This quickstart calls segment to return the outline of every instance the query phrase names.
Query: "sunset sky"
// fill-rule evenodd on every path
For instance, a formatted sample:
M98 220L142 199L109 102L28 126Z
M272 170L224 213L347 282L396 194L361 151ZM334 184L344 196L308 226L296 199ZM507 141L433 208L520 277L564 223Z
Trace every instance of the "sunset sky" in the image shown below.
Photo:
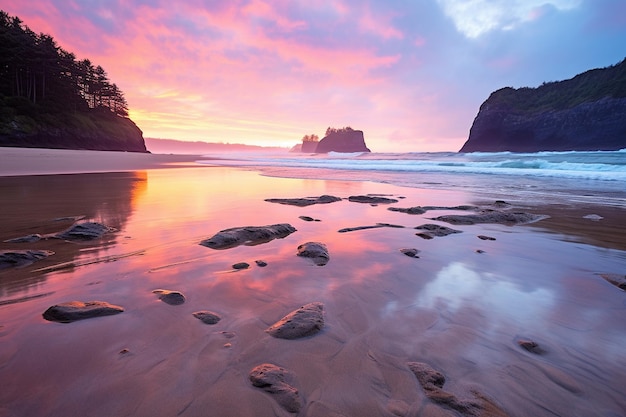
M324 135L326 128L348 126L365 131L366 144L375 152L457 151L467 138L473 120L481 103L495 90L504 87L536 87L543 82L566 79L586 70L616 64L626 57L626 0L337 0L333 1L179 0L0 0L0 9L21 18L34 32L51 34L62 48L75 53L78 60L87 58L107 71L110 81L120 86L129 104L130 116L144 132L144 137L292 147L306 134Z

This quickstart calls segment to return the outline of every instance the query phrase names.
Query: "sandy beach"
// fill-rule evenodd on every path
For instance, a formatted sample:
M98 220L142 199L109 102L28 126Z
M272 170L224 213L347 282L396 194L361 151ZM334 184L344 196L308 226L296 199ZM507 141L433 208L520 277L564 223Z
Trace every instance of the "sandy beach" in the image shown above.
M5 381L0 392L0 416L429 416L591 416L614 417L626 415L626 355L625 292L604 278L626 274L624 210L618 207L558 206L535 200L497 210L550 216L528 224L452 224L432 218L470 213L453 207L465 205L494 209L494 200L455 189L421 189L364 181L261 177L256 170L196 164L197 156L162 155L0 148L0 251L29 250L50 251L54 253L31 264L0 269L0 380ZM281 238L218 250L199 244L225 228L291 224L297 231ZM273 337L266 330L287 314L314 301L324 306L324 325L317 333L291 340ZM299 411L288 411L275 392L252 385L249 375L255 366L270 363L289 371L288 385L298 390ZM123 313L65 323L46 320L42 315L50 306L68 302L98 300L123 307ZM46 238L25 244L5 241L34 234L53 236L77 222L94 222L111 228L99 238L87 241ZM408 363L423 362L445 376L443 400L422 384ZM321 267L296 253L304 242L322 242L328 249L329 261ZM339 196L336 202L299 207L265 200L310 197ZM416 235L424 223L449 227L458 233L427 239ZM181 291L186 300L180 305L166 304L154 290ZM375 196L398 200L387 205L350 202L349 196ZM438 206L419 215L390 211L388 207ZM206 309L221 317L216 324L205 324L192 314ZM388 225L339 233L341 229ZM406 248L417 250L416 258L403 254ZM233 265L246 262L250 267L236 270ZM534 342L530 350L519 343Z

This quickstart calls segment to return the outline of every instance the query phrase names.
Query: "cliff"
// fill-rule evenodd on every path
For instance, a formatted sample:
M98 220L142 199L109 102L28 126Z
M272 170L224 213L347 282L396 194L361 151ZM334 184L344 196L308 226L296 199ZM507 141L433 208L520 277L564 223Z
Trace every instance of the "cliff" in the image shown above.
M341 129L328 132L326 136L319 141L315 150L316 153L340 152L344 153L361 152L370 152L365 143L363 131L348 129Z
M0 117L0 147L20 147L118 151L141 152L148 152L140 129L128 118L119 116L106 109L93 109L88 112L75 113L71 112L58 114L53 116L35 113L28 116Z
M496 91L482 104L470 130L469 138L459 152L493 152L508 151L517 152L615 150L626 148L626 59L617 65L601 69L591 70L565 81L544 84L537 88L525 88L515 89L507 87Z

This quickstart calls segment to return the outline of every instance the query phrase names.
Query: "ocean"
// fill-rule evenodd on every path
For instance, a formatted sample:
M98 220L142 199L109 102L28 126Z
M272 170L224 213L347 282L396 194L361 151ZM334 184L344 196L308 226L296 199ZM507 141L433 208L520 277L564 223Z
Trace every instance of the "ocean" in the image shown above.
M513 153L509 152L489 153L457 153L449 152L427 153L422 152L400 153L331 153L323 155L284 153L244 153L236 155L213 154L198 162L213 165L251 167L261 170L264 175L276 177L368 181L391 184L404 187L443 189L454 189L488 197L505 198L512 202L522 202L529 199L564 204L598 204L626 208L626 149L616 151Z

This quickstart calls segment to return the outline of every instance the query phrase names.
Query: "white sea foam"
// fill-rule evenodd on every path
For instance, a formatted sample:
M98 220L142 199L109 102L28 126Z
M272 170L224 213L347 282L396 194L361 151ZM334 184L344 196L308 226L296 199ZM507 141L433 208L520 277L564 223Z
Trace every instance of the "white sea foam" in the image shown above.
M316 155L285 154L263 155L259 154L247 155L239 155L233 159L213 159L201 162L216 165L298 168L352 171L367 171L371 173L439 173L469 175L488 175L533 177L540 178L545 177L590 180L626 182L626 152L622 150L615 152L544 152L529 154L516 154L508 152L459 154L455 153L409 153L401 154L367 153Z

